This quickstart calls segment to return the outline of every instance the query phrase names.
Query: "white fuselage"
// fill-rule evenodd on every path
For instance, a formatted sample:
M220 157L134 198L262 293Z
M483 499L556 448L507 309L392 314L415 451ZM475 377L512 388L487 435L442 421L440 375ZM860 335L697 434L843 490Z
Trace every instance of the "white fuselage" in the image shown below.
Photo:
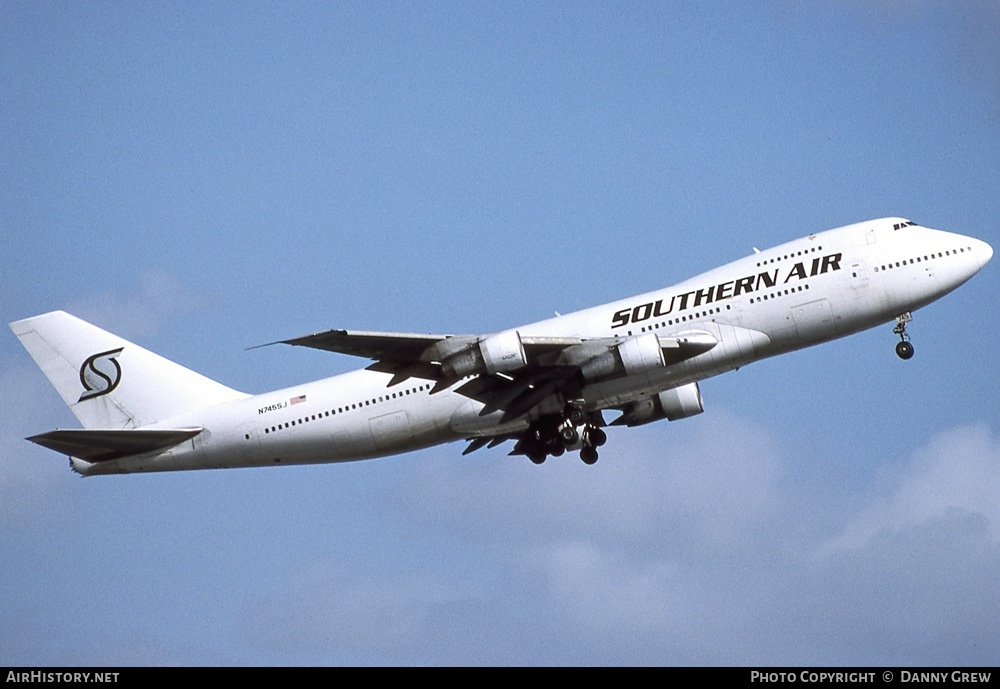
M993 256L990 246L974 238L915 226L895 217L861 223L809 236L748 256L664 289L516 328L523 337L629 338L650 332L666 337L708 333L719 343L701 355L638 375L624 376L588 385L582 390L586 410L618 408L655 393L736 369L751 362L871 328L934 301L971 278ZM160 455L119 459L95 464L74 460L76 469L86 474L257 466L358 460L407 451L464 438L497 436L526 429L531 417L501 424L502 411L481 415L482 403L454 391L463 381L432 393L433 381L413 377L390 387L391 374L362 370L213 407L164 421L150 428L204 427L204 432Z

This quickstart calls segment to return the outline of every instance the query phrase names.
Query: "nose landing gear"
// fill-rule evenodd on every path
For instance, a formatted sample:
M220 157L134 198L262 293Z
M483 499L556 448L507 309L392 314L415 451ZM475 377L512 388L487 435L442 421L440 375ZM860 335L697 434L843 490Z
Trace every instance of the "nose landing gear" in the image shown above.
M906 312L896 317L897 324L893 330L894 334L900 335L901 340L896 346L895 350L898 357L904 360L908 360L914 356L914 346L910 343L908 334L906 332L906 324L912 320L911 312Z

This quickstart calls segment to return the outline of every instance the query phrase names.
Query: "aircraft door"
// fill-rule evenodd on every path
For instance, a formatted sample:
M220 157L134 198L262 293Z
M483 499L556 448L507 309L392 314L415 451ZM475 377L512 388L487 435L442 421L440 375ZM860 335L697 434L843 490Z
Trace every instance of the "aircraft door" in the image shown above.
M852 283L852 286L861 297L864 289L868 287L869 281L869 277L866 262L861 258L851 261L850 267Z
M885 301L886 296L884 280L872 280L871 269L869 258L873 259L877 264L878 254L870 257L866 256L853 259L848 267L850 271L850 277L855 303L854 308L848 307L848 311L855 311L859 306L861 311L867 311Z

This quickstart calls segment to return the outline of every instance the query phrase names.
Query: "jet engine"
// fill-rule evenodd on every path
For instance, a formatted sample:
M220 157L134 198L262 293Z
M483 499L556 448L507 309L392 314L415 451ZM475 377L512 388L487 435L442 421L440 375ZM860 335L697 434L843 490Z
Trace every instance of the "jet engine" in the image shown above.
M509 372L514 371L526 365L527 361L521 337L517 331L507 331L486 337L473 345L449 356L441 362L442 371L447 377L456 379L469 375L483 373L495 374L499 372Z
M581 371L585 380L594 381L629 375L641 374L665 366L665 360L659 339L654 332L625 339L613 349L592 358L581 365Z
M626 409L624 414L613 422L612 425L638 426L665 418L670 421L681 419L696 415L704 411L703 402L697 382L693 382L688 384L664 391L633 403Z

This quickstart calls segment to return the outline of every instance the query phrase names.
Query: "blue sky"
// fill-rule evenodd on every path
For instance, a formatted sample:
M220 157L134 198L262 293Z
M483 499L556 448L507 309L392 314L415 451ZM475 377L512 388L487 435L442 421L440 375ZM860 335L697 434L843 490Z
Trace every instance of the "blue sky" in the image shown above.
M491 332L660 287L771 245L850 222L893 214L1000 245L1000 10L981 2L714 3L13 3L0 5L0 310L7 321L64 308L237 389L259 392L354 369L364 362L325 353L254 345L332 327L427 332ZM76 422L13 336L0 337L0 662L7 664L996 664L1000 545L1000 447L993 311L1000 275L992 264L966 286L914 315L915 359L898 361L890 326L741 369L702 384L708 412L696 418L613 433L594 468L567 457L538 467L499 448L462 457L459 444L381 460L342 465L79 480L60 457L22 438Z

